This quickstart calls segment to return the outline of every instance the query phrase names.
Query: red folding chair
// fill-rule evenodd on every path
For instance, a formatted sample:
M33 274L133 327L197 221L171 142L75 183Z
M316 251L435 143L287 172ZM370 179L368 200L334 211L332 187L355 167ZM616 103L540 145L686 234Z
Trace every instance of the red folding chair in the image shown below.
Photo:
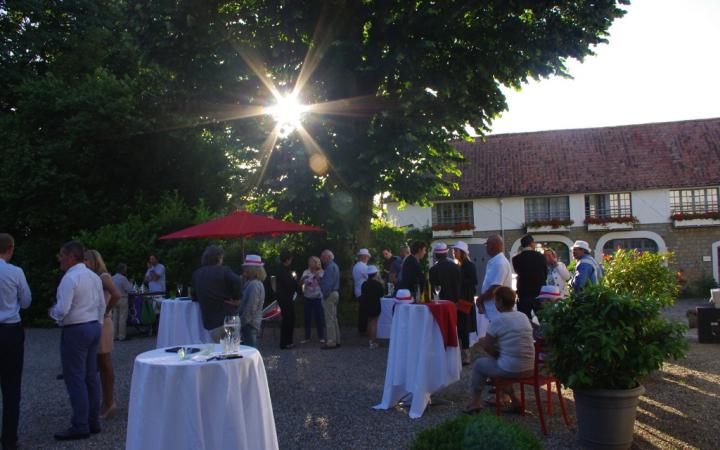
M534 372L532 377L518 379L504 378L496 377L494 381L495 385L496 401L496 415L499 416L501 411L500 396L503 389L516 383L520 383L521 405L521 414L525 417L525 393L524 389L525 385L532 385L534 389L536 404L543 434L548 435L547 431L540 393L540 386L545 385L547 392L547 411L548 415L552 415L552 388L551 384L555 383L559 402L564 420L567 426L571 426L567 413L566 407L561 390L561 385L554 375L547 372L544 361L543 345L544 343L542 339L538 339L535 344Z

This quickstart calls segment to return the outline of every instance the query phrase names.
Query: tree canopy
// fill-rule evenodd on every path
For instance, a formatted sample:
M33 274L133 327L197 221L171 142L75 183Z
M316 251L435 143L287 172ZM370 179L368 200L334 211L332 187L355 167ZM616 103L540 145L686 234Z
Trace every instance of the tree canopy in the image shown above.
M368 243L374 196L384 192L406 202L424 204L452 190L462 156L452 145L453 140L470 138L466 124L483 134L506 105L500 86L520 87L527 79L566 74L567 58L582 59L607 38L607 30L629 2L620 0L492 0L476 1L336 0L314 1L268 0L187 0L172 2L141 0L0 0L0 155L4 176L0 199L0 228L37 247L35 270L43 274L52 263L45 253L80 232L119 222L140 210L152 215L152 204L172 190L191 206L202 200L212 212L241 204L321 225L341 236L355 235L346 247ZM285 94L300 85L299 100L318 106L304 116L301 129L271 146L266 144L276 122L262 110L276 102L268 84Z

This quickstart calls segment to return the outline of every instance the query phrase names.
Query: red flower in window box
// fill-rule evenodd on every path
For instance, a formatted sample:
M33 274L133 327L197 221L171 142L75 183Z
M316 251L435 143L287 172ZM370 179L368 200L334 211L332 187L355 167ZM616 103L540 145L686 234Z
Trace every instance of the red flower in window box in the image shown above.
M706 219L720 220L720 211L710 211L712 212L698 213L676 213L671 215L671 220L681 221L685 220Z
M634 224L639 222L637 218L633 216L620 216L616 217L586 217L584 224L598 224L605 225L609 223L620 223L618 224L629 223Z
M458 223L453 226L452 230L456 232L458 232L468 230L474 230L475 228L474 224L470 223Z
M474 224L470 223L458 223L456 224L436 224L431 227L433 231L441 231L450 230L454 232L458 232L466 230L474 230L475 228Z
M532 221L526 224L526 228L537 228L546 226L550 226L551 228L556 229L563 227L571 226L575 222L569 219L564 219L554 218L549 220L538 220Z

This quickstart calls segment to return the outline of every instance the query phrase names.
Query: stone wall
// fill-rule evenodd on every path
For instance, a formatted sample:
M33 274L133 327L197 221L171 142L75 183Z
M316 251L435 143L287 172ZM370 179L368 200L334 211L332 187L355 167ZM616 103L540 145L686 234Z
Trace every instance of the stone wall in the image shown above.
M657 234L663 239L668 251L675 252L674 270L682 270L689 284L695 283L704 278L713 277L713 264L718 264L718 255L713 255L712 244L720 240L720 227L674 228L671 223L662 224L636 225L632 231L649 231ZM609 231L588 231L585 226L580 227L572 227L568 232L554 233L563 235L572 241L579 240L586 240L594 251L601 238L609 233ZM510 252L511 245L525 234L522 229L505 230L506 252ZM473 237L486 238L493 234L501 234L499 230L486 232L475 233ZM532 233L537 241L543 241L543 233ZM705 257L710 257L710 261L704 261Z

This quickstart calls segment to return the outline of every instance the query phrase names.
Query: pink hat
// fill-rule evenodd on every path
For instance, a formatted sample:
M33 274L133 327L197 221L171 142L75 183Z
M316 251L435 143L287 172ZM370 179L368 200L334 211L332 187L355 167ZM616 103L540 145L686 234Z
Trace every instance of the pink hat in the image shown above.
M546 285L541 287L540 294L535 298L540 299L560 299L561 297L560 289L558 286Z
M413 299L409 290L407 289L400 289L396 292L395 297L396 300L407 301L412 301Z
M444 242L440 242L433 245L433 253L438 254L444 254L448 252L448 248L446 244Z
M245 261L242 266L245 267L245 266L254 267L261 267L265 265L262 261L261 256L257 255L250 254L245 256Z

